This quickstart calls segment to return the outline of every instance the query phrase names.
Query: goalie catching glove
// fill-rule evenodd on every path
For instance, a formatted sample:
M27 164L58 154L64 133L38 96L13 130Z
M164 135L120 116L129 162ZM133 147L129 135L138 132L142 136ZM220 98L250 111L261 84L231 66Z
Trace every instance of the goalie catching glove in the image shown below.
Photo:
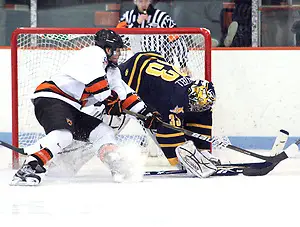
M104 104L106 112L108 115L112 115L121 116L122 110L121 105L121 101L117 93L113 90L111 91L111 95L106 98L102 103Z
M147 108L141 110L139 113L147 117L145 120L143 120L144 127L150 129L156 129L161 125L162 119L160 113L156 111L151 111L149 107L145 107Z

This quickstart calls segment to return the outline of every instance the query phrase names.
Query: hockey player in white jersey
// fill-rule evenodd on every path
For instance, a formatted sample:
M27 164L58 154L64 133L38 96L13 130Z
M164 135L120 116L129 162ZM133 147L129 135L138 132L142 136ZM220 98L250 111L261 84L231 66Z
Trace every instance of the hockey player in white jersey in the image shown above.
M211 176L218 168L214 164L219 164L219 160L204 149L199 152L191 140L187 141L183 138L183 142L174 146L174 154L177 160L176 165L179 169L186 168L189 174L189 175L204 178ZM51 163L48 174L52 176L62 176L67 177L74 176L84 164L88 162L94 155L93 150L87 145L82 143L75 147L66 148L62 154L58 155L56 159ZM138 123L132 124L131 119L128 119L129 115L113 116L105 115L104 107L100 102L92 106L83 109L83 111L92 116L98 117L115 129L117 135L123 137L132 134L148 137L147 140L151 138L150 134L153 134L148 130L140 130L141 126L138 126ZM143 115L153 114L141 99L136 92L123 81L127 94L127 98L122 103L122 109L127 109L133 112L137 112ZM158 123L149 121L149 117L143 124L146 128L156 129L161 125ZM151 147L144 148L150 152L151 152ZM135 139L134 137L129 140ZM176 149L176 155L175 152L175 147Z
M122 40L118 34L111 30L104 29L99 31L95 34L95 45L83 48L75 53L61 69L59 73L51 78L51 80L42 82L36 89L32 97L36 118L45 131L46 135L34 144L23 149L29 155L22 166L13 177L11 185L38 185L41 181L41 175L46 172L45 165L55 156L75 140L91 142L97 149L97 154L100 158L111 170L114 179L118 179L126 174L127 169L122 167L123 160L118 152L118 146L113 132L111 128L99 119L86 114L81 111L82 108L100 102L105 106L107 114L114 115L121 115L121 100L126 99L126 92L124 89L120 72L117 65L123 44ZM151 116L152 120L157 117Z

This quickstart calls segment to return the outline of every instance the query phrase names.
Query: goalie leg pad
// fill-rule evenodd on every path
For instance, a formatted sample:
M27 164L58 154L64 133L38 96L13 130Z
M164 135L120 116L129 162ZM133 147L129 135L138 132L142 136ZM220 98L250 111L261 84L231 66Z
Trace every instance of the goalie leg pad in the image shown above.
M197 149L194 145L192 141L188 141L181 145L176 148L176 153L179 160L189 173L200 178L206 178L212 175L217 171L217 167L206 157L200 152Z
M198 149L198 151L210 161L215 165L221 165L221 160L218 158L212 155L210 151L208 150L202 150Z

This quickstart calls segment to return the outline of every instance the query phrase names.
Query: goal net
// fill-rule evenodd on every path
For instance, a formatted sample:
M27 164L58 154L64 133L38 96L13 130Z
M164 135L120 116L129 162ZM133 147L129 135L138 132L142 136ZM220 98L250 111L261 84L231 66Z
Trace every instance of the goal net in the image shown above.
M30 98L36 87L44 80L48 80L59 71L61 66L67 61L69 57L82 48L87 46L94 45L94 35L100 28L19 28L13 32L11 40L12 64L12 140L13 146L25 147L34 143L40 138L44 136L43 128L40 126L35 118L34 111ZM204 79L211 80L211 38L208 30L201 28L174 28L170 29L164 28L140 29L112 29L121 35L126 47L122 52L120 59L125 60L132 56L135 53L141 51L156 51L161 53L169 63L173 64L181 71L191 74L194 79ZM20 156L13 151L12 162L12 168L18 168ZM148 150L157 150L155 143L149 143ZM133 135L139 133L135 131L135 126L126 132Z

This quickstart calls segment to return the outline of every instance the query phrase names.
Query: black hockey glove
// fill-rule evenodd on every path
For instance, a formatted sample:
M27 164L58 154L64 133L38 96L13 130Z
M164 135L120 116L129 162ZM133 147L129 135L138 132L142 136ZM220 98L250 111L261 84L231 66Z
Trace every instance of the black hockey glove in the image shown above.
M121 100L119 98L118 94L114 91L112 89L111 94L110 96L109 96L102 102L105 106L106 113L109 115L113 115L120 116L122 112L121 105Z
M147 108L139 112L148 118L142 121L144 121L144 127L150 129L156 129L161 125L162 119L160 113L156 111L151 111Z

